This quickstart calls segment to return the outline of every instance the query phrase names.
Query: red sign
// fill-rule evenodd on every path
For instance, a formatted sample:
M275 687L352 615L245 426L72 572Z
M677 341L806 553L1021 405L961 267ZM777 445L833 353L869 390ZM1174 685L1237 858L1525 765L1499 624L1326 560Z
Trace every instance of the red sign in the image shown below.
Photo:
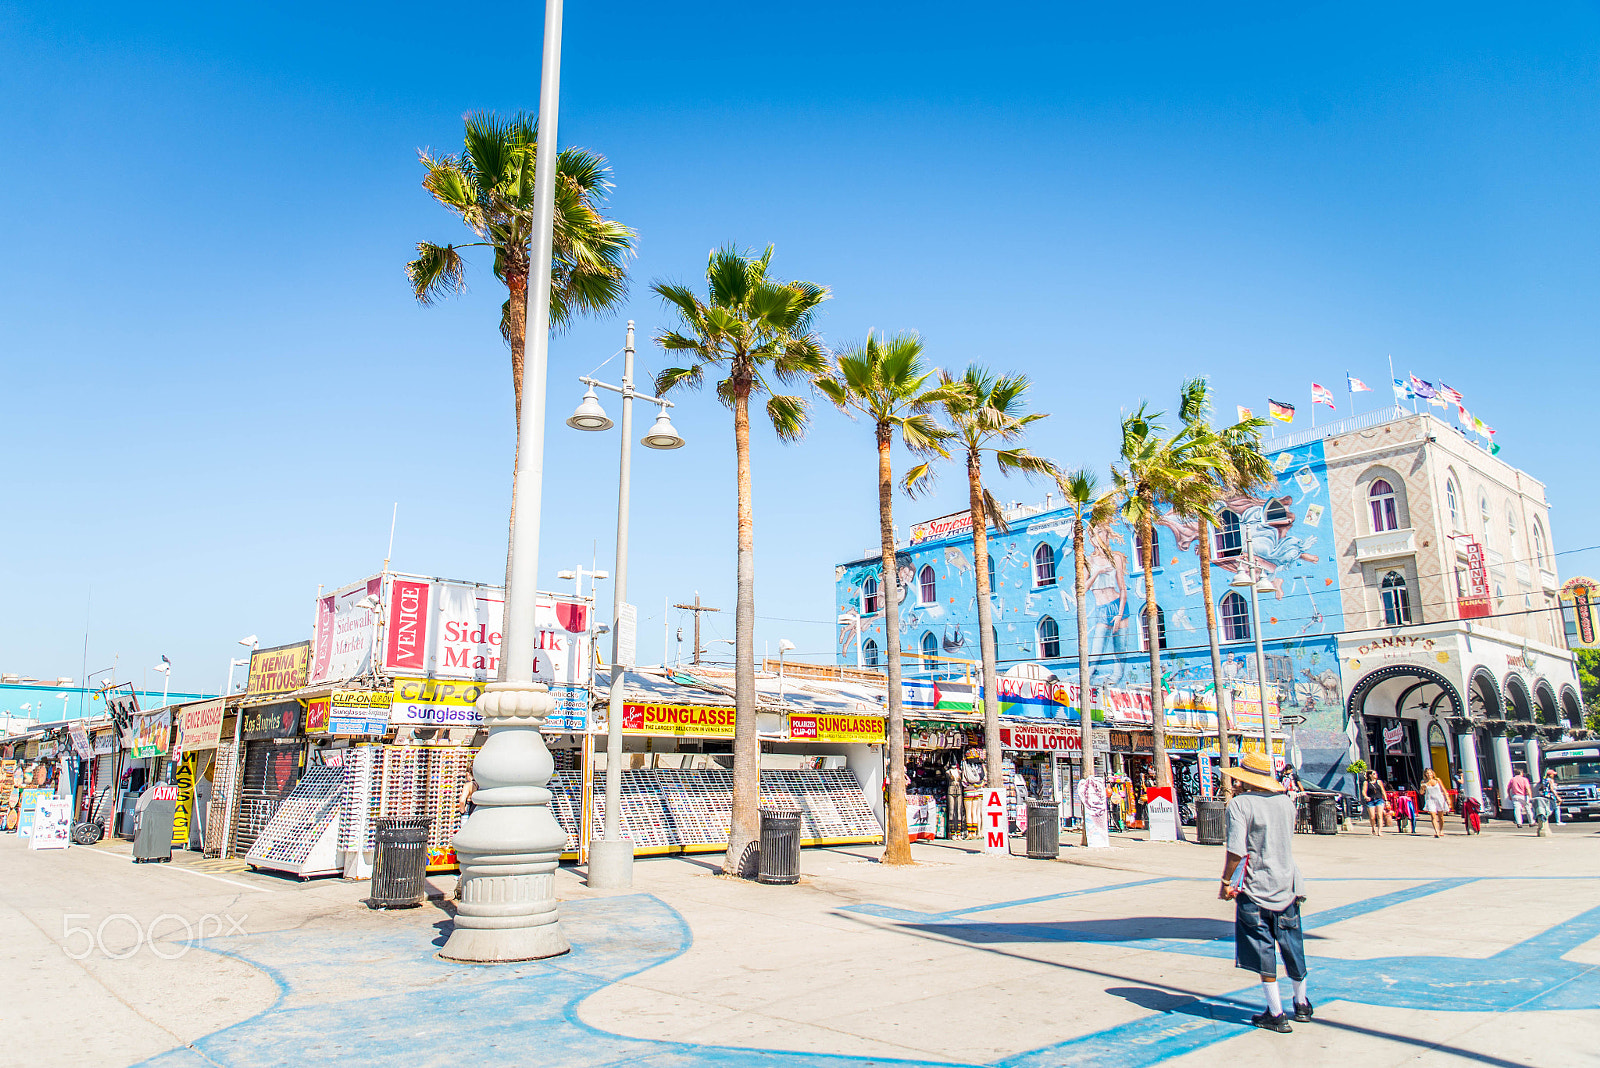
M983 851L989 855L1009 852L1009 841L1004 790L993 788L986 788L983 792L984 801L983 814Z
M389 667L422 671L426 670L426 657L429 591L429 583L404 579L393 579L390 615L388 623L388 650L387 663Z
M159 801L179 801L179 791L176 784L161 783L151 787L149 791L150 800Z
M330 697L325 696L309 700L306 705L305 722L305 730L307 734L316 733L320 734L328 731L329 725L331 702Z
M1458 616L1464 619L1490 616L1489 578L1482 546L1474 540L1467 539L1465 551L1468 567L1463 576L1463 584L1458 597Z
M1021 752L1082 751L1079 727L1046 722L1035 725L1001 724L1000 729L1001 748Z

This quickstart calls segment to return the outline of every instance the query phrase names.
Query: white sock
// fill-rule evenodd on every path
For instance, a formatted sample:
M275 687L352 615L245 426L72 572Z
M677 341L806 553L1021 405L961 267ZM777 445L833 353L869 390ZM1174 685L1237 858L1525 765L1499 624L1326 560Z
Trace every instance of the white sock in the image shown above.
M1301 979L1291 979L1293 990L1293 995L1295 1003L1307 1003L1309 1000L1307 994L1307 980L1303 978Z
M1276 979L1262 982L1262 987L1266 1000L1268 1012L1275 1016L1283 1015L1283 1010L1280 993Z

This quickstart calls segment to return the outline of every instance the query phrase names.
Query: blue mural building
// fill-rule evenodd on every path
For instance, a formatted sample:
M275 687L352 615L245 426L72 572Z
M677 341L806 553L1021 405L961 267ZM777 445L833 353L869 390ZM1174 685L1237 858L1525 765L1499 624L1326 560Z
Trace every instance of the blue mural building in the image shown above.
M1274 691L1281 714L1305 717L1295 730L1310 780L1331 779L1345 747L1337 636L1343 626L1322 440L1267 453L1278 480L1267 490L1225 499L1213 537L1212 579L1224 679L1234 691L1255 694L1254 636L1259 625L1266 652L1269 705ZM1068 689L1077 682L1078 650L1071 511L1047 505L1010 511L1005 533L990 527L989 549L995 646L1001 674L1037 679L1053 677ZM917 525L897 554L900 634L907 676L965 672L959 661L980 659L971 519L964 514ZM1150 691L1144 576L1134 530L1116 519L1089 532L1086 602L1091 684L1097 691ZM1155 523L1158 562L1154 574L1164 689L1176 695L1210 695L1215 685L1208 643L1196 523L1167 512ZM873 556L837 566L838 659L845 664L882 665L886 651L880 560ZM1250 612L1248 590L1229 586L1245 569L1248 547L1263 575L1259 621ZM1048 703L1010 706L1007 714L1066 715L1069 710Z

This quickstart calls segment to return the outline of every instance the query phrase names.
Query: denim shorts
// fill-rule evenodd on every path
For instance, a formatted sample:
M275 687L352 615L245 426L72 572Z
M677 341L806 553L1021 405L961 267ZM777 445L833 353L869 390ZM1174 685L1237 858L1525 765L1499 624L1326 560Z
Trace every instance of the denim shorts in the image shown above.
M1281 951L1285 971L1291 979L1305 979L1306 971L1299 901L1292 902L1286 909L1276 912L1264 909L1244 894L1236 896L1236 966L1260 976L1277 974L1275 949Z

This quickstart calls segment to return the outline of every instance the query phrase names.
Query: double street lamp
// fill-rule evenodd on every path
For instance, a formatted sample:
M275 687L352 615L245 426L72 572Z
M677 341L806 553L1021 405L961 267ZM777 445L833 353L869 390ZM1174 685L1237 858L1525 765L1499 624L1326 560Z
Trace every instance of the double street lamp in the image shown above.
M1267 710L1267 684L1262 629L1262 623L1258 596L1260 592L1275 592L1275 587L1266 579L1264 570L1257 567L1250 542L1246 536L1246 567L1237 574L1229 586L1249 589L1251 621L1251 631L1254 637L1254 642L1262 736L1265 754L1268 760L1272 760L1272 739Z
M631 466L632 403L635 397L661 406L653 427L639 442L647 448L672 451L686 444L672 425L667 411L672 402L634 390L634 322L628 321L622 384L617 386L586 376L579 379L587 388L577 409L565 422L574 429L597 432L610 429L614 424L599 403L595 388L617 392L622 398L618 509L610 681L608 704L604 822L604 837L589 844L588 886L596 888L623 889L631 886L634 844L621 837L622 706L624 701L624 627L631 647L635 620L622 618L626 607Z

